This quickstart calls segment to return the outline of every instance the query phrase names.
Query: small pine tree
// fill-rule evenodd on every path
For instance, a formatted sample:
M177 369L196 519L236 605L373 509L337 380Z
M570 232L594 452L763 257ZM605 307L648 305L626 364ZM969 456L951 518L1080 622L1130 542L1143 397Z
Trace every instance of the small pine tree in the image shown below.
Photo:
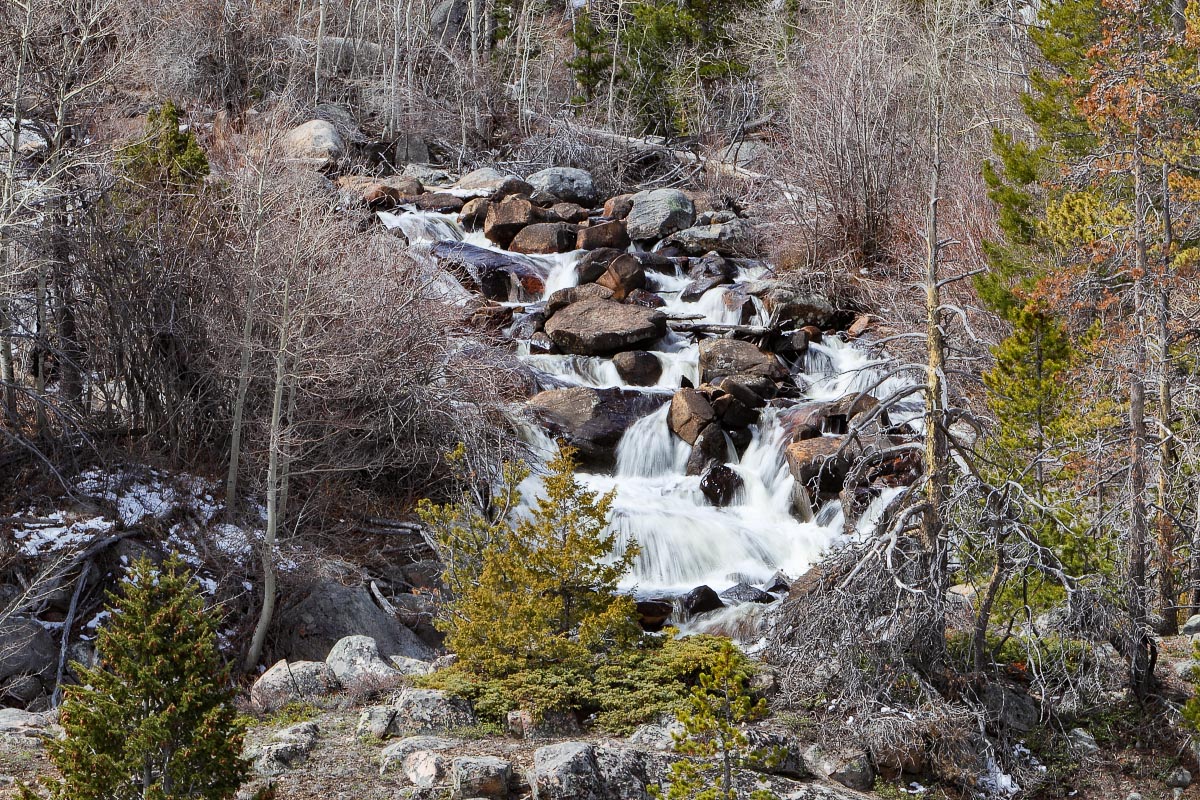
M613 57L609 47L609 37L596 23L590 12L584 12L577 19L571 36L576 49L576 54L567 64L581 90L581 94L571 100L577 105L584 105L593 101L598 95L600 89L609 81L613 64Z
M154 185L169 186L177 189L198 184L209 172L208 161L192 130L181 131L181 113L173 102L168 101L159 108L148 113L144 138L123 152L119 162L126 176L138 186Z
M526 514L521 512L520 485L529 474L523 467L508 467L487 511L465 499L460 503L439 506L426 501L418 508L422 518L431 528L444 558L446 582L454 594L446 617L439 623L462 666L477 675L498 677L551 664L587 664L592 655L617 651L632 643L638 635L633 599L617 594L618 581L629 570L638 551L632 543L616 554L617 535L608 529L608 518L614 495L589 493L574 477L573 451L565 447L549 463L543 491Z
M683 733L674 735L675 751L689 757L673 763L668 773L669 787L665 794L659 787L654 790L655 796L667 800L736 800L740 796L733 770L751 767L769 767L778 762L782 754L772 749L753 748L744 729L745 724L761 719L768 713L765 699L755 700L747 690L748 677L744 658L730 641L724 641L710 672L701 674L698 685L692 688L687 707L678 717L684 729ZM774 794L764 788L750 792L750 800L773 800ZM715 783L710 775L714 768L719 772Z
M241 754L244 732L236 717L228 669L217 648L215 625L194 580L176 556L159 568L144 559L134 564L119 593L110 595L110 621L100 630L96 647L101 663L95 668L73 665L81 683L66 688L60 719L66 738L47 743L49 757L62 775L61 781L44 781L52 800L222 800L232 797L249 773ZM21 800L34 800L36 794L24 786Z

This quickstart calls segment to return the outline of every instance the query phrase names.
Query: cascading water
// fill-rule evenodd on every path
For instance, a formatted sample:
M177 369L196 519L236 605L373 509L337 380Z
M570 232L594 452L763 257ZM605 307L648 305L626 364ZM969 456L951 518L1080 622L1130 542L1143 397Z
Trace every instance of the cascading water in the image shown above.
M700 477L685 474L691 448L668 429L669 395L685 379L698 385L698 346L687 337L670 332L652 349L664 367L655 387L633 387L623 382L611 359L570 355L531 355L521 342L517 354L551 386L618 387L662 394L664 405L629 426L618 446L615 469L609 474L579 472L577 478L598 494L616 489L611 524L623 544L636 541L641 550L624 588L640 597L676 597L704 583L719 591L738 583L763 584L778 570L792 576L800 575L832 544L845 535L841 506L835 499L809 515L796 514L795 481L783 456L788 437L775 408L764 408L741 458L729 442L726 461L743 483L727 506L715 508L700 490ZM806 387L805 398L825 402L864 392L882 397L896 388L882 376L883 362L833 336L812 345L797 384ZM742 319L742 304L726 302L729 286L713 287L693 302L680 297L690 279L684 275L652 274L650 288L666 300L664 313L702 323L763 325L766 319L758 300L752 320ZM387 227L400 228L412 244L419 246L450 240L496 249L481 233L465 233L452 216L425 212L380 215ZM582 252L551 256L518 256L507 251L497 251L522 260L546 279L543 300L556 290L578 284L575 266ZM860 517L859 530L870 529L896 490L884 490ZM527 425L522 427L532 451L548 456L555 444L543 431ZM742 269L735 279L742 281L762 278L763 268ZM715 624L725 624L731 614L723 612ZM914 405L911 416L920 416Z

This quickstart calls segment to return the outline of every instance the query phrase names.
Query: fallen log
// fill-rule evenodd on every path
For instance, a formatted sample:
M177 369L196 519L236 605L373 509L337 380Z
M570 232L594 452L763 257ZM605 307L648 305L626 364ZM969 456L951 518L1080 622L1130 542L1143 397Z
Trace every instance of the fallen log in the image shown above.
M724 335L729 334L751 337L762 337L777 333L778 329L770 326L693 322L677 319L668 320L668 326L674 331L682 333Z

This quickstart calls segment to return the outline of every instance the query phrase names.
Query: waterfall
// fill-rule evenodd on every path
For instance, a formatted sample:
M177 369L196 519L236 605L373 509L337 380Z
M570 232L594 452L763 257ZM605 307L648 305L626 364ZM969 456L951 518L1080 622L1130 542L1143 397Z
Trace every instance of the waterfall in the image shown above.
M803 487L797 487L783 455L788 439L775 407L764 408L740 459L730 444L727 463L743 484L726 507L714 507L701 492L700 477L686 474L691 447L674 435L668 427L669 403L629 425L616 448L616 464L611 473L578 472L577 479L593 492L617 491L610 523L621 546L636 542L640 552L622 588L641 597L675 597L705 583L719 591L741 581L760 585L778 570L796 578L844 535L844 517L838 500L807 510ZM544 378L544 385L665 391L677 389L684 379L699 385L698 346L691 338L670 332L650 348L664 368L654 388L627 386L610 358L530 354L525 343L517 343L517 355ZM894 388L891 380L881 380L887 363L861 348L832 336L811 345L796 384L807 387L805 400L827 402L864 391L882 397ZM680 298L690 279L684 274L649 273L649 287L665 300L664 312L715 324L762 323L768 317L761 300L751 297L751 319L745 320L745 290L727 285L714 287L692 302ZM479 233L465 233L451 215L409 212L396 215L379 214L386 225L400 229L411 243L430 246L441 240L452 240L497 249ZM522 256L501 250L508 257L522 259L546 277L543 300L554 291L578 283L576 265L583 252L546 256ZM718 613L694 630L748 624L760 614L757 603ZM538 457L548 457L555 445L538 426L522 422L518 431ZM859 519L860 530L870 530L895 490L885 490ZM762 278L765 269L749 266L735 277L741 282ZM538 491L539 482L535 475L523 489ZM919 401L908 408L919 419Z

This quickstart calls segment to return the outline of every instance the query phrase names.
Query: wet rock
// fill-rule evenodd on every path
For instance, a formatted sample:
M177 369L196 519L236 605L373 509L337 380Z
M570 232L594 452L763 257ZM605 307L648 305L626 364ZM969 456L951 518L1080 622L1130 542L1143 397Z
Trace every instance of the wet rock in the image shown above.
M652 412L662 404L662 398L651 394L618 388L598 389L587 387L572 387L541 392L528 401L529 407L547 427L552 436L563 439L577 450L581 466L603 469L610 467L615 463L616 449L621 437L634 421Z
M530 337L529 344L530 353L536 355L557 354L559 351L557 347L544 332L540 331Z
M577 226L564 222L538 223L527 226L520 230L509 245L509 249L523 254L547 254L568 252L575 247Z
M702 585L692 590L681 599L681 608L685 615L690 617L724 608L725 604L717 593L710 586Z
M666 332L666 317L662 312L600 299L588 299L570 305L554 314L545 324L545 331L562 351L582 355L606 355L648 344L662 337Z
M450 214L461 212L466 202L461 198L451 194L434 192L414 196L400 197L397 202L401 205L412 205L420 210L438 213Z
M666 301L659 295L648 291L644 289L635 289L626 297L625 302L631 304L653 309L662 308L666 306Z
M820 327L813 325L804 325L801 329L808 337L810 342L822 343L824 334Z
M576 244L576 249L592 250L603 248L625 249L631 244L623 221L615 220L614 221L595 224L580 228L577 235Z
M767 403L760 391L770 391L773 397L774 384L768 379L738 374L726 377L717 382L716 386L740 402L749 409L761 408Z
M332 123L318 118L306 122L290 130L285 136L282 142L283 151L291 158L315 162L318 166L324 166L340 160L345 154L345 142Z
M534 763L530 780L538 800L605 800L602 778L597 761L595 745L584 742L564 742L537 749L534 755Z
M508 326L513 318L513 307L498 302L491 301L482 303L471 310L468 320L475 328L498 331Z
M639 622L643 629L649 632L656 632L661 630L673 612L673 606L670 601L659 599L639 600L636 604L636 612L638 616Z
M548 216L555 221L577 224L588 220L589 214L588 210L577 204L573 203L556 203L547 210Z
M834 749L815 744L804 752L803 759L806 766L814 774L841 784L849 788L861 791L868 791L873 787L876 775L868 753L863 749L850 747Z
M727 506L731 502L742 487L743 483L741 476L726 464L716 464L708 467L701 478L700 487L702 492L712 505L719 507Z
M618 249L605 247L594 250L584 255L576 265L576 272L581 284L594 282L604 274L612 260L622 255L622 251Z
M713 409L723 426L730 428L743 428L756 423L759 416L757 411L749 407L732 394L726 394L716 398L712 402Z
M491 300L506 301L515 293L522 293L529 296L537 296L544 292L544 277L525 262L499 252L460 241L443 241L437 243L431 251L441 267L451 273L467 288L479 291L484 297Z
M329 664L322 662L302 661L290 663L285 660L280 660L257 679L252 686L250 693L251 702L261 711L272 712L292 701L309 701L328 695L340 689L340 684Z
M638 241L657 240L691 226L695 216L695 210L692 202L684 193L674 189L656 189L635 194L632 199L632 206L625 219L627 231L631 239Z
M725 431L717 424L710 424L701 430L694 443L686 465L685 474L689 476L702 476L708 467L724 462L731 457Z
M729 256L745 256L752 255L754 251L754 230L748 221L738 219L726 222L690 227L679 231L668 238L668 243L677 247L689 255L701 255L710 251Z
M546 301L544 313L547 319L551 317L560 310L578 302L589 299L600 299L604 300L611 299L613 295L612 290L600 286L596 284L579 284L581 285L555 290Z
M835 311L828 299L814 294L808 294L777 281L760 281L748 287L748 291L761 299L771 318L771 322L778 325L788 323L797 327L811 326L826 327L832 322Z
M723 591L719 595L722 600L737 604L753 602L763 604L773 603L776 599L774 596L745 582L741 582Z
M662 363L654 354L644 351L628 351L614 355L612 361L618 373L623 381L633 386L654 386L662 374Z
M341 195L354 202L358 202L373 208L383 208L394 207L401 198L418 195L424 191L419 179L403 175L380 178L360 175L343 175L337 179L336 184Z
M464 229L468 231L478 231L482 226L492 202L486 198L475 198L465 203L461 212L459 220Z
M773 345L775 352L788 356L796 357L806 354L808 350L809 340L808 334L804 330L799 330L780 335L774 340Z
M822 436L793 442L786 447L785 454L791 472L797 483L807 486L811 492L834 494L841 491L847 474L853 463L853 444L848 444L845 436Z
M790 579L782 570L778 570L774 574L763 586L765 591L773 593L787 593L790 588Z
M631 258L636 259L645 273L659 273L675 277L680 273L677 262L673 259L656 252L640 252L626 253Z
M773 356L765 353L751 343L733 339L720 338L703 340L700 344L699 361L702 382L715 383L729 376L742 375L779 379L786 376L786 371Z
M509 793L508 785L512 777L512 768L509 762L493 756L462 756L452 760L450 770L452 781L452 800L470 800L474 798L507 798Z
M322 583L313 587L293 606L282 609L278 630L277 651L291 660L302 661L324 661L336 643L347 636L363 635L375 640L379 652L386 656L396 655L430 661L434 653L414 633L376 605L366 587L348 587L333 583Z
M645 272L639 260L630 254L626 254L613 259L608 265L605 272L596 280L597 284L610 289L614 292L614 299L623 300L634 290L641 289L646 286L646 277Z
M580 734L582 730L578 719L574 713L562 711L549 711L536 715L531 711L517 710L508 713L506 721L509 734L521 739L535 739L558 738Z
M596 203L598 196L596 187L591 174L581 169L562 167L553 167L539 171L527 177L527 181L534 189L551 195L559 201L574 203L590 208Z
M624 220L627 216L633 205L633 194L623 194L612 197L605 202L602 212L604 217L613 220Z
M544 215L528 198L516 195L507 197L500 201L491 203L484 220L483 229L485 237L500 246L507 248L520 231L527 226L543 221Z
M543 311L535 311L523 314L515 315L511 332L512 339L527 340L543 329L546 316Z
M743 455L753 440L753 434L751 430L747 428L734 428L726 430L726 434L739 457Z
M688 444L694 445L701 432L715 420L715 414L709 402L701 393L694 389L679 389L672 398L668 421L671 431Z

